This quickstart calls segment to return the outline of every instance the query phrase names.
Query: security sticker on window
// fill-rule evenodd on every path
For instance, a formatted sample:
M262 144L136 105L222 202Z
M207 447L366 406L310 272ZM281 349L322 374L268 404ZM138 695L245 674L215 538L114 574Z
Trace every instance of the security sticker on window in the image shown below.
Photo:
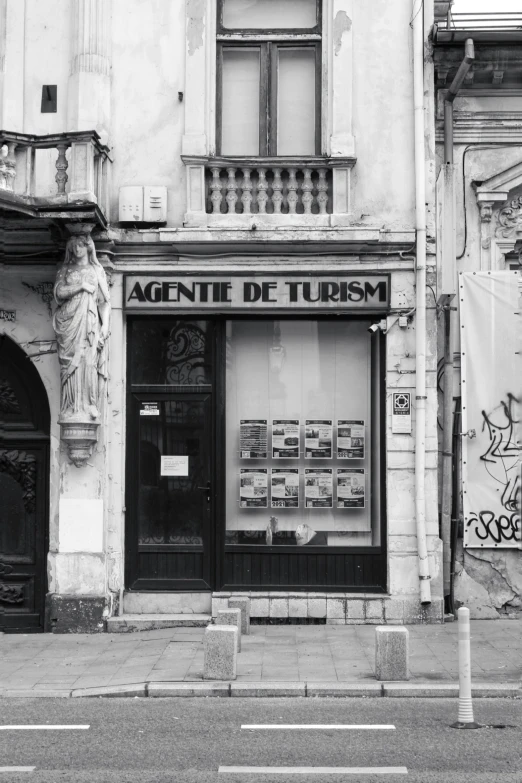
M392 433L397 434L411 434L412 430L411 397L411 392L394 392L392 396Z

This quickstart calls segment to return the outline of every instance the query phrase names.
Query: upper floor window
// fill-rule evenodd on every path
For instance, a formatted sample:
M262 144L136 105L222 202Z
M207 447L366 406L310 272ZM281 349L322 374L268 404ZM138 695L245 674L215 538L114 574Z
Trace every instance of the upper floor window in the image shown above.
M218 154L229 156L313 156L321 153L320 75L321 71L321 0L218 0L217 93L218 97L217 146Z

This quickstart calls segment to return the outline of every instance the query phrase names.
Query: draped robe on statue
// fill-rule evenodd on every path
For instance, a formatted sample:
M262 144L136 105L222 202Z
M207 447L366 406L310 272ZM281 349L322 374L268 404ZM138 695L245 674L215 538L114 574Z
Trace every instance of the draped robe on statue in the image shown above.
M99 418L99 381L107 379L107 347L102 332L102 322L100 316L100 308L109 304L108 288L104 270L99 263L82 266L75 264L63 265L58 273L54 291L58 307L53 320L57 340L60 365L62 393L61 404L61 417L70 419L87 417L92 420ZM84 283L90 283L94 288L94 293L77 289Z

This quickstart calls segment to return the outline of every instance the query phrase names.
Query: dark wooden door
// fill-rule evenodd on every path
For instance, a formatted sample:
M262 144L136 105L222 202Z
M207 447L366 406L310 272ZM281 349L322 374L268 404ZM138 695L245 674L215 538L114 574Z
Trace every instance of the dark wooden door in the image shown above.
M43 631L43 624L46 583L47 522L48 518L48 491L49 411L46 393L37 371L23 352L6 336L0 339L0 415L1 419L0 440L0 630L12 632Z
M211 588L212 537L215 490L212 473L213 425L212 394L204 392L194 393L181 392L167 394L133 393L131 405L131 439L129 474L131 483L128 492L127 512L132 540L127 542L128 562L127 586L135 590L207 590Z

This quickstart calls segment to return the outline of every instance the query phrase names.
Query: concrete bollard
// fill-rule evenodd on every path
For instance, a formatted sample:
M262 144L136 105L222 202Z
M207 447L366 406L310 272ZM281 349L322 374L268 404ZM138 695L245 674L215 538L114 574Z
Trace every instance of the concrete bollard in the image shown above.
M458 653L459 675L459 691L458 718L456 723L452 724L452 728L467 729L476 729L482 727L474 721L471 686L471 659L470 636L470 616L469 609L465 607L460 607L457 612L458 622Z
M402 626L377 626L375 636L375 653L376 679L383 681L400 681L409 680L409 634L408 629Z
M247 635L250 633L250 598L246 597L233 597L228 600L228 604L230 608L238 608L241 612L241 633Z
M240 652L241 648L241 610L236 608L230 608L232 609L218 610L216 620L215 619L216 625L235 626L238 632L237 637L237 651Z
M235 626L209 625L206 629L204 637L204 669L203 678L207 680L235 680L237 669L237 639L238 631Z

